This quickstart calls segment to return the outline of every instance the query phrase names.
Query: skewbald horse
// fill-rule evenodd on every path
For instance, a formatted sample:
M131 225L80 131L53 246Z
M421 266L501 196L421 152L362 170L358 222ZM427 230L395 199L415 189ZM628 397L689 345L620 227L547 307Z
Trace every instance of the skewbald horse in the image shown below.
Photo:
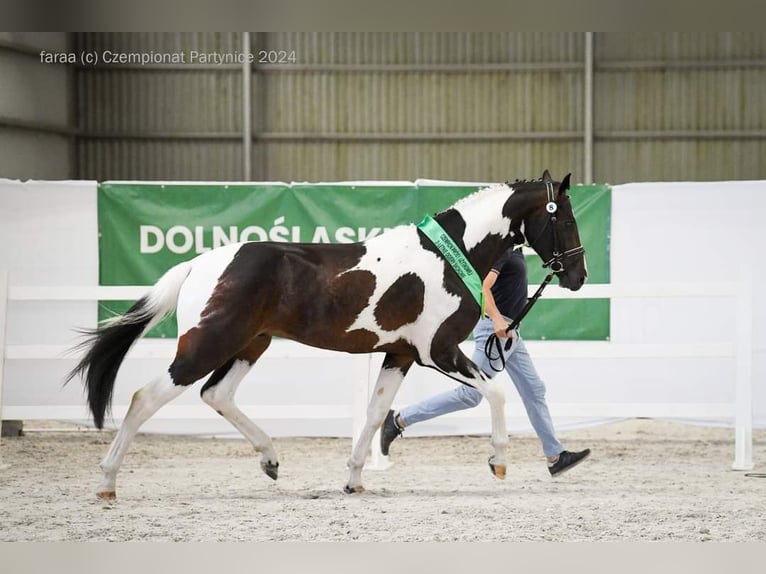
M413 363L432 368L480 391L490 404L492 425L490 469L499 478L505 478L507 437L504 409L505 396L502 384L485 376L459 348L481 316L479 306L461 279L432 242L412 223L356 244L300 244L247 242L220 247L170 269L126 314L104 322L80 345L85 355L66 379L82 376L96 427L103 428L119 367L132 345L165 316L176 309L179 336L176 354L167 371L136 392L124 420L100 466L104 476L96 495L107 501L116 498L116 474L139 427L159 409L197 381L209 375L201 390L202 399L237 428L261 455L261 469L271 478L277 480L279 461L270 437L238 409L233 397L240 382L276 336L317 347L351 353L386 353L368 410L366 423L348 462L349 478L344 490L349 493L362 492L361 472L375 432L380 427L406 374ZM584 255L568 195L570 175L555 183L546 169L540 180L493 185L467 196L434 217L462 251L482 279L502 253L512 245L527 242L559 278L560 286L577 291L587 278Z

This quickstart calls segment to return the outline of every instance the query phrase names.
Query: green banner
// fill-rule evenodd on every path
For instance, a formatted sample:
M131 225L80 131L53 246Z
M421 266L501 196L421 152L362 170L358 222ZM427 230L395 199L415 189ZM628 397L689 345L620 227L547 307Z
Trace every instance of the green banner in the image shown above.
M371 184L192 184L110 183L99 184L98 201L100 285L151 285L171 266L218 246L241 241L352 242L381 234L387 229L403 223L416 223L426 214L438 212L476 190L478 186L399 183ZM604 339L609 337L609 300L544 301L544 296L524 321L523 332L528 339ZM611 210L611 195L608 185L574 186L571 195L583 244L586 248L590 283L604 283L609 281L609 218ZM99 320L126 311L131 302L102 301L99 307ZM149 336L176 337L175 320L171 317L154 330ZM544 278L539 258L529 256L530 284Z
M572 340L608 340L610 333L610 305L608 299L560 300L545 300L545 291L541 298L530 311L523 323L522 333L525 339ZM608 185L576 185L569 191L582 244L585 249L589 284L610 283L610 275L611 189ZM549 270L542 268L540 257L527 255L529 285L540 284ZM545 290L559 289L555 278Z

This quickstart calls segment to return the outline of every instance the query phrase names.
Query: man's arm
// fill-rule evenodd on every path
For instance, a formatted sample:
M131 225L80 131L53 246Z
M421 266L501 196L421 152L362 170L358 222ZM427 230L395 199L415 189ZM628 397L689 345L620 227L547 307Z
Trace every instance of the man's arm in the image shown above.
M489 271L482 284L482 289L484 297L486 315L492 320L496 337L503 338L512 337L512 333L505 333L509 324L498 310L491 290L496 281L499 273L493 269Z

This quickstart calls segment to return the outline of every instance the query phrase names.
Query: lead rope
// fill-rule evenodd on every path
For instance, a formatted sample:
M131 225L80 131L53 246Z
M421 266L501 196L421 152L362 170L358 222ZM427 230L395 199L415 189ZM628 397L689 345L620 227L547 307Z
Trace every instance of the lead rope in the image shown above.
M502 372L505 368L506 360L504 355L503 348L498 337L493 332L488 338L485 344L484 352L489 362L490 368L496 372ZM527 302L519 314L506 329L506 334L517 328L521 321L527 314L540 297L543 291L552 279L554 273L552 270L545 278L532 297L527 300ZM505 351L509 350L513 342L512 338L508 338L504 347ZM499 369L494 366L493 361L501 360L501 365ZM492 354L495 349L498 355Z

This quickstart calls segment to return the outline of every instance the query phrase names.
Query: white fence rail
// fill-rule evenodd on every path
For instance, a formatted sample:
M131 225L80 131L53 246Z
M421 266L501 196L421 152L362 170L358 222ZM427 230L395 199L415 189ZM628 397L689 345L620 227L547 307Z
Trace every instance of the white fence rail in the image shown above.
M534 358L573 359L712 357L735 358L735 403L698 404L690 403L623 403L551 405L554 416L613 417L733 418L735 430L735 454L732 468L736 470L752 469L752 277L746 271L738 283L684 284L586 285L580 291L548 290L544 299L651 298L723 297L736 301L737 327L735 340L727 344L622 344L610 342L570 342L552 341L527 343ZM3 406L2 391L5 359L22 360L62 359L66 348L59 345L5 345L6 314L8 301L66 301L135 300L145 293L147 287L8 286L8 273L0 271L0 419L39 419L80 420L88 418L84 407L60 406ZM369 358L367 365L367 385L355 385L350 406L315 405L241 406L246 415L259 419L349 417L353 419L352 442L357 440L366 416L366 407L377 375ZM130 352L128 359L173 358L175 348L172 341L151 341L143 340ZM327 356L328 351L276 341L268 351L271 358L308 358ZM167 405L154 416L169 419L194 419L215 417L208 407ZM373 447L371 468L386 468L387 460ZM114 408L115 420L124 417L125 407Z

